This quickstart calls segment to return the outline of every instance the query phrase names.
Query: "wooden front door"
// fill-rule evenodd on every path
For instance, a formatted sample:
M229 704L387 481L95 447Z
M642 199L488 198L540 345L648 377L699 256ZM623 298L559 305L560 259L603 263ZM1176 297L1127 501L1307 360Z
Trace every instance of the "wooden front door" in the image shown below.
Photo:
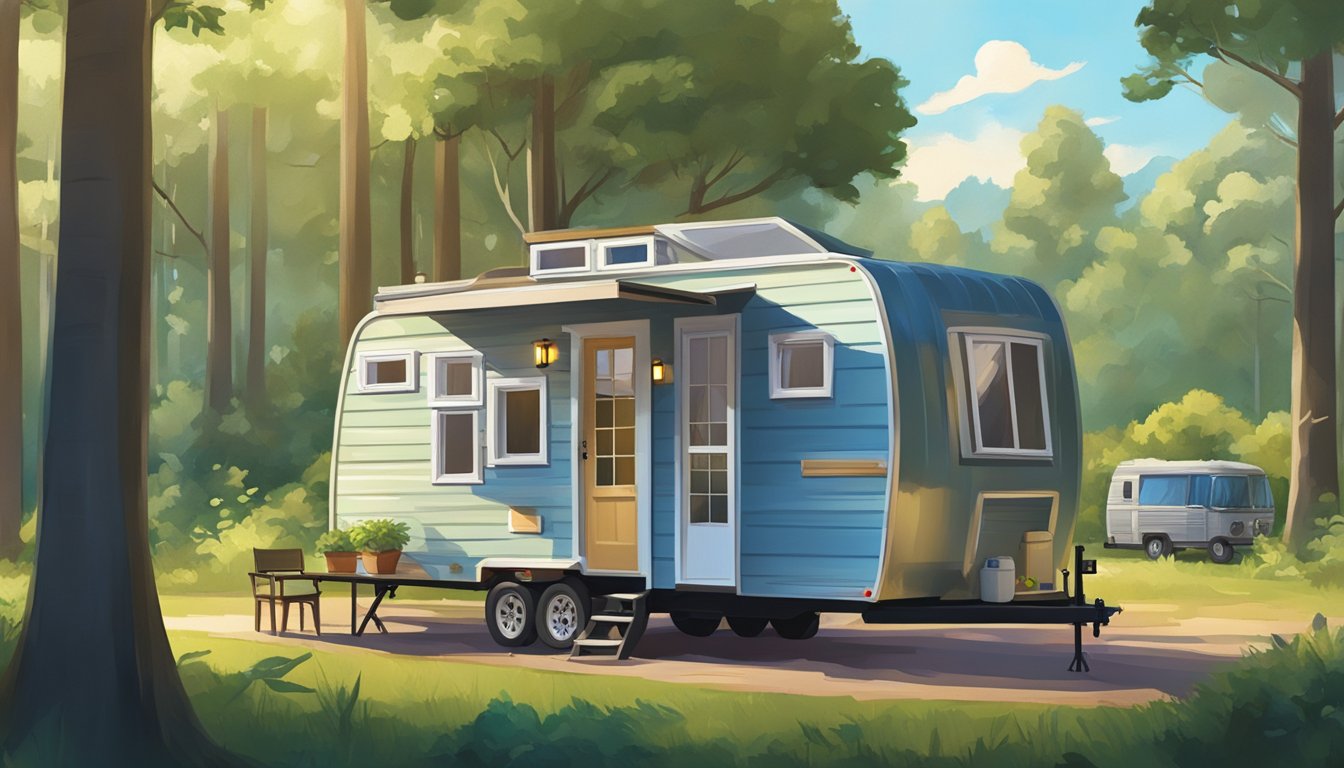
M583 464L584 490L583 524L588 569L633 572L638 570L638 527L636 473L636 432L635 341L633 337L616 338L590 338L584 340L583 393L581 403L583 432L580 457Z

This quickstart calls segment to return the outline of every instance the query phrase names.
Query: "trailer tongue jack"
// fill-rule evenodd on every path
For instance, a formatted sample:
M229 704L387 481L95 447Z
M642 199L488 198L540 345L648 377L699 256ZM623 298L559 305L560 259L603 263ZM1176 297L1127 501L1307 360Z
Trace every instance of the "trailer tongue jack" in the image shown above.
M867 624L1072 624L1074 629L1074 652L1069 672L1090 672L1083 650L1083 627L1091 623L1094 637L1099 637L1101 626L1108 625L1111 617L1123 610L1117 606L1108 606L1100 597L1089 605L1086 601L1083 576L1097 573L1096 560L1083 559L1084 547L1078 544L1075 548L1073 596L1069 595L1067 588L1069 569L1063 569L1065 589L1062 597L1021 598L1011 603L987 603L976 601L924 601L896 602L873 606L863 611L862 616Z

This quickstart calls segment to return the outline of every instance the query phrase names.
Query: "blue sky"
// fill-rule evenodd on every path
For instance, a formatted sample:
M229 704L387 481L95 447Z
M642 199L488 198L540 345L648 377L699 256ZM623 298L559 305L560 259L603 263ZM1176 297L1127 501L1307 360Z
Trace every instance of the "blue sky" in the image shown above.
M1123 99L1118 80L1146 62L1133 22L1144 1L1130 0L839 0L842 10L851 17L857 40L866 55L886 57L898 65L910 84L903 94L914 111L920 123L905 135L912 151L905 178L919 185L922 199L937 199L960 178L973 173L1006 188L1022 162L1015 146L1022 133L1032 131L1048 105L1062 104L1082 112L1108 146L1108 156L1122 175L1136 171L1153 156L1182 157L1201 147L1232 118L1190 91L1178 89L1160 101L1135 104ZM986 52L990 61L1007 63L992 67L986 80L1017 80L1010 88L1031 81L1030 70L1049 76L1013 93L987 93L933 115L942 104L960 99L946 97L929 104L933 95L953 90L963 76L976 75L976 55L989 41L1007 41L1021 45L993 44ZM953 92L973 96L974 87Z

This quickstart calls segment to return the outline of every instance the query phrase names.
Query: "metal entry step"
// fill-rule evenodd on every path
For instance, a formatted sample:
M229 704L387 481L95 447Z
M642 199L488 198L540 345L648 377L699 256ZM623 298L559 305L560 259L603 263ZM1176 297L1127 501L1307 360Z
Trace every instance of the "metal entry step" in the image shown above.
M570 658L601 658L619 660L627 660L644 632L648 622L647 592L604 595L598 599L605 601L603 608L592 615L588 623L573 643Z

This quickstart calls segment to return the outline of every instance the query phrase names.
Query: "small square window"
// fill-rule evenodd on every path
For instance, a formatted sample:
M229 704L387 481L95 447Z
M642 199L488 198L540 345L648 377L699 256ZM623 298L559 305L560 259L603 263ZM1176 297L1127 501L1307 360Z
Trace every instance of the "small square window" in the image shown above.
M450 406L454 405L477 406L482 404L481 380L482 376L482 356L475 352L453 352L449 353L435 353L426 355L428 372L428 401L431 406Z
M413 351L396 351L398 352L359 353L357 367L360 392L375 393L412 392L418 390L418 376L417 353Z
M774 334L769 337L770 371L770 389L772 398L826 398L832 396L834 339L831 335L821 332L801 332L797 333Z
M487 444L489 466L512 465L547 465L547 417L546 380L543 376L534 378L498 379L489 381L489 420L487 426Z
M478 417L478 410L447 411L437 410L433 412L431 442L432 464L432 482L436 484L472 484L481 482Z

